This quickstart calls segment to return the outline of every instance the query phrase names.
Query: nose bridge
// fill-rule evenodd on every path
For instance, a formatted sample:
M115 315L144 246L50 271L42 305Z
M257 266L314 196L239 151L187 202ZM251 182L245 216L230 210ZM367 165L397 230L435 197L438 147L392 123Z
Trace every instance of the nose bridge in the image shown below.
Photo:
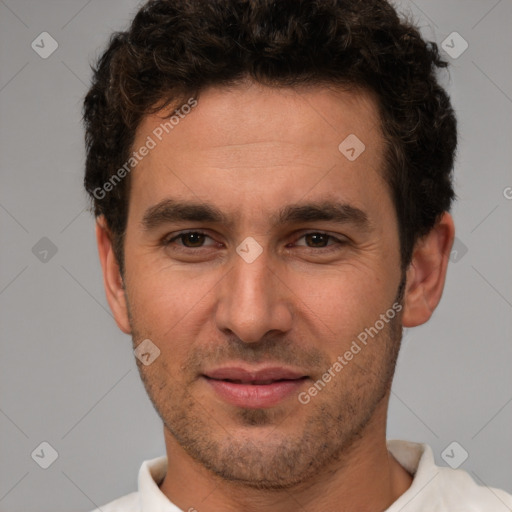
M260 341L268 331L277 330L285 331L290 328L291 316L285 292L270 267L272 263L267 251L263 249L254 259L245 257L255 249L249 240L248 247L242 243L233 257L231 269L223 280L219 291L217 313L217 324L219 329L223 330L228 329L238 336L242 341L248 343Z
M234 296L237 297L237 302L241 305L247 301L255 305L261 302L260 306L266 304L270 297L273 288L269 286L271 273L269 269L269 259L267 251L262 251L262 253L253 260L247 260L240 256L235 259L233 271L231 273L232 285L235 292ZM241 246L240 251L245 250ZM261 301L262 297L266 300Z

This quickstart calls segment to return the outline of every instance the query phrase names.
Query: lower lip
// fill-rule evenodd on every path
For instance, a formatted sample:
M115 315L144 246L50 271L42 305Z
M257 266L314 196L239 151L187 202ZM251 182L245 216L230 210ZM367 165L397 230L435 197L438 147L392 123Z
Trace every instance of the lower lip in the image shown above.
M213 379L206 377L206 381L210 384L217 394L225 400L233 405L246 408L265 408L277 405L283 400L293 393L298 393L299 389L304 385L305 378L290 380L277 381L273 383L264 385L240 384L227 381Z

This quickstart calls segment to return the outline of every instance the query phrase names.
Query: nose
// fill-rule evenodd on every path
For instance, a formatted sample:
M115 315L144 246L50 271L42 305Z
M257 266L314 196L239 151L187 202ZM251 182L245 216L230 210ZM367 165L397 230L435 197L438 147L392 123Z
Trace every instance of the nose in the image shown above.
M265 248L261 255L253 261L249 263L237 254L233 256L234 261L229 271L216 288L217 298L216 319L217 327L224 332L233 332L242 342L254 344L263 339L271 331L287 332L292 327L292 314L291 299L293 294L285 283L284 274L280 276L277 265L271 265Z

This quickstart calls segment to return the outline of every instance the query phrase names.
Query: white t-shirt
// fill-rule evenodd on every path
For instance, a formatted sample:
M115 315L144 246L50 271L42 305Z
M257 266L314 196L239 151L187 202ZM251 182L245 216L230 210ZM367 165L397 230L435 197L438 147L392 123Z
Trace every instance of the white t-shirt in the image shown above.
M405 441L389 440L387 444L388 449L397 461L414 477L411 486L384 512L512 512L512 495L498 489L478 485L466 471L436 466L431 448L427 445ZM166 456L144 462L140 468L138 480L138 492L131 493L93 511L94 512L184 512L171 502L160 490L158 486L165 476L167 465Z

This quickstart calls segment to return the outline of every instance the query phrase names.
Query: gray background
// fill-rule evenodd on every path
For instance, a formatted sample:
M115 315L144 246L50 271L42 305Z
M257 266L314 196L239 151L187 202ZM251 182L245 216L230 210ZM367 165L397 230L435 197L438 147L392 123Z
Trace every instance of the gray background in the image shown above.
M0 288L1 351L0 369L0 512L87 511L135 489L140 462L165 453L161 425L140 383L129 339L117 329L105 300L92 223L82 186L84 153L80 116L81 102L90 79L89 63L98 55L111 31L124 27L138 5L134 0L0 0L0 155L1 177L0 202L1 247ZM461 467L480 483L512 491L512 409L511 342L512 275L511 190L512 76L510 64L512 7L511 0L419 0L401 2L400 8L414 17L427 37L440 43L455 30L469 43L468 49L455 59L444 55L453 65L445 80L460 121L460 145L455 175L459 199L454 210L458 239L441 305L428 325L407 331L397 369L390 406L388 437L430 443L439 464L446 465L440 454L454 440L470 454ZM42 469L30 455L45 440L60 456L47 470ZM56 51L44 60L30 45L45 30L59 43ZM449 41L459 51L460 41Z

